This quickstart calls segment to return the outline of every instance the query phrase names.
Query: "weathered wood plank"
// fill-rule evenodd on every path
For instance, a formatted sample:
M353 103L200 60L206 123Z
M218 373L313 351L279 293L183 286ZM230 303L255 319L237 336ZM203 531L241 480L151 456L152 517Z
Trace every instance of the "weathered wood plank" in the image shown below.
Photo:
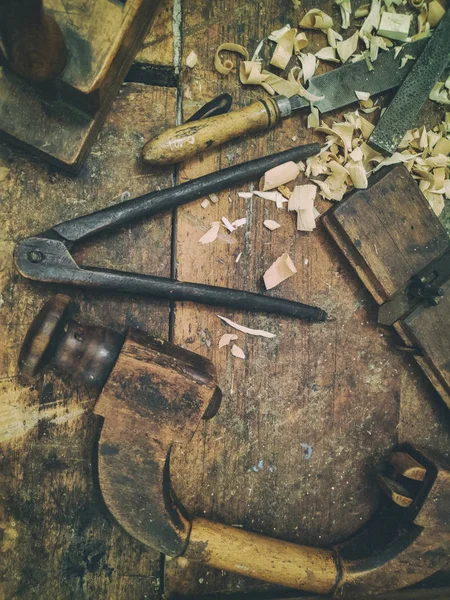
M376 326L376 306L322 226L310 234L295 232L295 219L269 202L239 199L235 189L219 194L220 202L203 210L198 201L178 210L176 255L179 279L263 292L262 274L281 253L288 252L299 272L270 293L281 297L317 304L336 318L334 323L312 324L181 304L175 310L174 341L213 359L225 397L219 414L198 432L189 446L175 449L172 462L172 478L176 492L190 513L299 543L324 546L352 534L370 517L380 501L373 477L396 440L400 423L402 439L426 439L431 446L441 447L448 435L438 423L433 391L413 364L394 349L395 336ZM213 54L219 43L230 41L243 44L252 53L261 38L287 22L295 23L291 2L229 2L214 0L206 5L196 0L185 6L183 18L183 57L194 49L199 56L198 68L182 71L184 119L207 100L224 91L230 91L240 107L262 92L242 89L235 71L225 79L213 70ZM317 139L306 129L304 115L286 121L274 131L227 145L180 167L181 181L291 146L295 143L308 143ZM192 594L269 589L264 584L180 560L166 563L166 592ZM277 333L275 341L239 335L238 343L248 356L244 362L232 357L229 348L219 350L217 342L223 332L232 330L221 325L215 313L223 314L241 323ZM247 216L247 226L230 235L223 228L216 243L202 247L197 241L213 222L224 215L231 220ZM272 234L261 225L266 217L277 220L283 226ZM420 424L402 410L404 405L426 415ZM322 34L308 34L313 48ZM321 213L331 206L327 202L316 202ZM331 2L321 8L337 16ZM438 438L426 433L427 429L440 432ZM305 1L301 14L313 5Z
M159 594L159 555L133 540L111 521L103 505L95 478L95 460L99 421L91 411L94 399L82 389L75 389L72 381L60 385L52 374L39 379L32 388L22 387L17 380L17 356L28 325L46 298L57 291L54 287L27 282L18 276L12 264L13 243L19 238L45 229L58 222L118 202L122 196L135 196L154 188L171 186L172 170L149 170L140 163L139 152L144 140L156 133L156 128L173 123L175 116L175 90L129 85L123 87L97 143L76 179L3 144L0 148L1 209L3 226L0 247L0 317L4 341L0 349L0 539L0 598L156 598ZM78 252L78 259L84 263L168 276L170 272L171 215L165 214L104 236ZM98 294L58 288L71 294L80 303L84 320L117 327L121 330L130 325L168 337L168 304L163 302L108 294Z

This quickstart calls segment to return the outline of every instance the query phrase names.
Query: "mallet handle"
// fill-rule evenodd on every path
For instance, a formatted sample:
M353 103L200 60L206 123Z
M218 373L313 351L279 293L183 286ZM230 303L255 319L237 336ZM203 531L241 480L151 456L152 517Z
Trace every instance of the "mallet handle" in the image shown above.
M318 548L302 546L263 536L240 529L199 518L193 520L188 546L182 556L191 560L204 562L216 568L234 572L238 574L289 587L328 595L334 588L338 579L338 571L332 551Z

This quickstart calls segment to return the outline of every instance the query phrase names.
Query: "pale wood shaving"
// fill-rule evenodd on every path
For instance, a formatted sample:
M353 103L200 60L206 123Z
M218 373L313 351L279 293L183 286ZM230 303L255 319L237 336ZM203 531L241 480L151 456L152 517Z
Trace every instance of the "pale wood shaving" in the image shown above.
M242 84L247 85L260 85L266 81L269 75L266 75L261 72L262 66L261 62L255 61L241 61L239 69L239 77Z
M238 197L246 199L251 199L253 195L253 192L238 192Z
M321 10L316 8L308 11L300 22L300 27L308 29L314 29L325 30L330 28L333 26L333 22L332 18Z
M187 66L192 69L193 68L195 67L198 61L198 57L196 53L193 51L191 51L189 55L187 57L185 62L186 66Z
M281 225L277 222L273 220L265 220L263 223L264 226L271 231L273 231L281 227Z
M231 233L235 231L235 228L228 219L228 218L224 216L223 215L221 219L225 228Z
M317 60L314 54L309 53L305 54L301 52L298 57L302 65L302 72L303 80L305 83L314 76L317 66Z
M359 36L365 43L367 48L371 44L367 34L371 34L374 29L378 29L380 21L381 15L381 0L372 0L369 13L362 25L359 31Z
M313 105L311 105L311 111L307 118L307 128L316 128L320 126L320 116L318 108Z
M235 229L239 228L243 226L247 223L247 218L244 217L236 220L231 223L231 224Z
M370 97L370 93L369 92L357 91L355 89L355 94L359 101L368 101Z
M234 343L231 349L231 354L237 358L244 359L246 358L245 354L241 348L235 344Z
M238 339L238 336L235 334L224 333L221 337L219 341L219 349L223 347L227 346L231 343L230 342Z
M331 46L327 46L318 51L315 55L318 59L330 62L339 63L340 63L340 59L337 57L336 52L336 48L335 48Z
M208 199L204 199L201 203L202 208L206 209L209 205L210 207L210 201Z
M294 180L300 173L298 165L292 161L281 164L271 169L264 174L262 191L267 191Z
M408 37L412 19L412 15L395 13L384 12L381 17L380 23L378 29L378 34L394 40L402 42L406 41Z
M346 164L346 168L351 179L354 187L357 189L367 189L368 184L367 174L361 159L360 161L349 160Z
M215 315L220 319L227 324L237 330L247 334L261 337L270 338L275 338L276 336L275 334L262 330L254 329L241 325L225 317L220 315Z
M447 156L450 154L450 140L444 137L441 137L435 144L431 153L431 156L435 157L436 156L440 154Z
M302 231L313 231L316 226L315 222L314 201L317 193L317 189L316 185L306 184L304 185L296 186L294 189L288 204L288 210L297 212L297 230Z
M199 239L199 243L203 245L208 244L214 242L217 238L219 232L220 226L220 221L216 221L211 224L211 228Z
M360 19L358 18L363 18L369 15L370 9L370 4L366 4L359 7L355 10L355 15L354 13L355 18Z
M276 47L271 59L270 64L281 69L285 69L288 63L292 56L294 48L294 40L296 36L297 30L295 29L290 29L279 39Z
M445 14L445 10L441 3L436 0L432 0L428 5L428 12L427 21L431 28L435 28L438 24L444 15Z
M272 289L293 275L297 272L296 268L288 254L284 253L270 266L264 274L263 279L267 290Z
M351 37L343 41L337 42L337 52L341 61L344 63L356 52L358 46L358 42L359 36L358 32L355 32Z
M278 191L285 197L283 198L289 199L291 194L291 190L286 186L284 185L278 186ZM300 166L301 165L297 163L300 171L302 170Z
M341 12L342 26L343 29L347 29L350 25L350 21L351 17L352 9L350 0L335 0L336 4L339 5L340 11Z
M211 201L211 202L215 204L219 202L219 198L215 193L211 193L210 195L209 193L209 198Z
M267 38L272 41L277 42L291 29L291 25L287 24L280 29L272 31Z
M306 34L303 32L299 32L296 36L294 40L294 52L295 54L299 54L308 44L308 40Z
M228 75L234 67L233 63L225 65L222 61L220 54L220 52L225 51L236 53L244 57L244 60L249 61L249 56L248 52L246 48L238 44L230 43L224 43L219 46L216 52L214 64L217 71L224 75Z
M328 42L329 46L336 49L338 41L342 41L343 39L342 35L337 32L333 29L329 28L325 30L326 32Z
M450 105L450 96L447 88L445 86L443 81L438 81L434 86L429 96L430 100L437 102L444 105Z

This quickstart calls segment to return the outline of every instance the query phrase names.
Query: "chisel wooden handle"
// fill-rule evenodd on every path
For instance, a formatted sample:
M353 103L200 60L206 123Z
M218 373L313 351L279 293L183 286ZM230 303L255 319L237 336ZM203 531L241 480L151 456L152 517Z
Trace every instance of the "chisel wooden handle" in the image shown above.
M280 96L275 99L269 98L255 102L245 108L222 115L205 119L197 122L187 123L168 130L147 142L143 150L143 159L147 164L156 165L174 164L198 154L203 151L216 146L245 134L264 130L272 127L279 121L281 117L290 114L290 104L287 98Z

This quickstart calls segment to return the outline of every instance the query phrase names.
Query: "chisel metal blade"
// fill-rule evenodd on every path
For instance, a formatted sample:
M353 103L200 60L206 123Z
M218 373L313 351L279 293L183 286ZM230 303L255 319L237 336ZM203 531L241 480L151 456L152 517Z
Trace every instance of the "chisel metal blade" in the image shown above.
M413 67L415 61L409 59L403 68L400 68L402 57L406 55L418 58L428 43L428 39L423 39L405 45L396 58L394 50L380 52L377 59L373 64L374 70L369 72L366 62L362 60L355 63L349 63L337 68L331 72L311 78L308 92L318 96L325 96L322 100L313 103L322 114L344 107L357 101L355 91L369 92L371 96L396 88L401 85ZM298 95L290 98L292 110L296 110L307 107L311 103Z

